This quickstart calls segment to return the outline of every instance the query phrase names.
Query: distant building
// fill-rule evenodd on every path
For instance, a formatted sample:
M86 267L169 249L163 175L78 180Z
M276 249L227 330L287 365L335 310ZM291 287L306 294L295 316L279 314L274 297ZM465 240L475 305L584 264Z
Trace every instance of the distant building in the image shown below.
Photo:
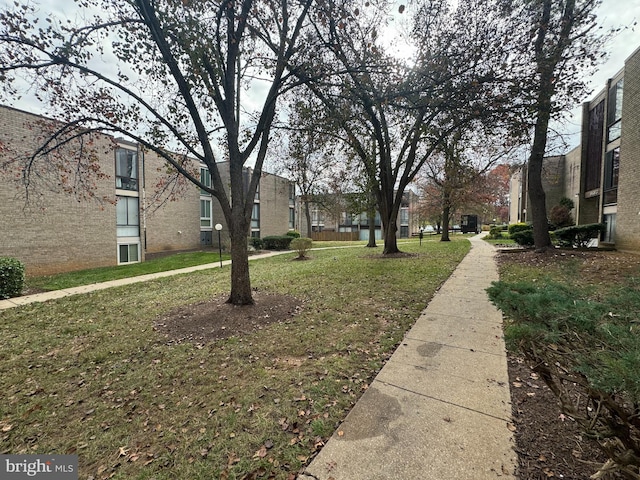
M341 205L340 199L334 199L324 206L319 203L311 203L310 207L312 232L318 233L323 232L357 233L360 240L369 240L369 219L366 212L350 213L345 205ZM404 192L399 213L397 219L397 238L408 238L419 232L419 222L415 214L418 197L411 189ZM295 217L297 221L297 229L305 236L307 231L307 223L303 202L298 202ZM376 240L382 239L382 224L380 214L376 211L374 219Z
M84 150L86 146L77 141L70 143L62 153L72 158L76 155L95 155L95 161L100 167L101 175L89 180L95 181L94 197L90 199L75 198L61 179L67 173L44 168L32 172L35 184L28 192L30 199L26 203L24 186L20 185L18 163L13 171L10 159L30 154L41 142L40 125L56 125L52 120L11 108L0 106L0 165L5 166L0 173L0 256L16 257L24 263L28 274L37 275L144 261L147 255L160 252L197 249L217 244L217 237L211 234L216 222L223 225L223 235L227 228L218 202L188 183L172 201L158 202L154 195L167 170L165 161L152 152L146 151L136 144L102 134L94 135L91 152ZM254 205L251 231L247 235L260 236L285 233L294 227L293 184L284 178L266 173L261 178ZM209 175L205 168L201 168L202 179ZM248 168L245 173L247 183L251 173Z
M581 145L564 156L546 158L544 164L545 189L548 209L557 204L555 199L564 196L575 202L574 217L577 224L583 224L603 222L608 228L599 240L622 250L640 252L640 139L640 47L625 62L624 68L614 75L607 83L604 89L583 105ZM522 169L512 176L510 198L510 222L529 221L527 214L526 171Z

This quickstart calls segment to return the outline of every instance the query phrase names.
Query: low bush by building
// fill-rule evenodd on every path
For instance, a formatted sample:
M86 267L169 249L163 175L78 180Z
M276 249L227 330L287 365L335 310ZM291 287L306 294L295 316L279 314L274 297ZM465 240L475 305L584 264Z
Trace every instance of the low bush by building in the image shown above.
M24 286L25 270L24 264L15 258L7 257L0 257L0 299L5 299L20 296Z

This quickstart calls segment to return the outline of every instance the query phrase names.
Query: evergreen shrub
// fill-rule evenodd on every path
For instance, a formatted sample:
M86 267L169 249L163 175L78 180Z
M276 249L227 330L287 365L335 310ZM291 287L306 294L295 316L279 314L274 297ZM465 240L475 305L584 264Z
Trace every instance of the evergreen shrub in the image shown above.
M8 257L0 257L0 299L5 299L20 296L21 293L24 286L24 264L20 261L14 258Z
M266 250L288 250L293 239L294 238L290 236L285 235L283 236L268 236L263 238L263 245Z

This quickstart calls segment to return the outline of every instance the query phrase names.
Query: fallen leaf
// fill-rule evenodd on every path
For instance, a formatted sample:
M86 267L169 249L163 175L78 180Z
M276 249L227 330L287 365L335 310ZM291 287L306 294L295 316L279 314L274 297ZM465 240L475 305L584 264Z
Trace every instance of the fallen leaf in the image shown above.
M343 431L339 431L337 432L339 437L343 437L344 436L344 432Z
M262 445L259 450L254 454L253 458L264 458L267 454L267 449L265 445Z

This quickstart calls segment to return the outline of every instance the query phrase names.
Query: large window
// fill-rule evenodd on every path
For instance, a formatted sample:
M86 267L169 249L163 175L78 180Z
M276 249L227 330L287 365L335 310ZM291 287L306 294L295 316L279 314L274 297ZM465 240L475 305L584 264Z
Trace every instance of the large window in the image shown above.
M400 224L403 225L408 225L409 221L409 208L407 207L401 207L400 210Z
M211 200L207 199L200 199L200 221L201 227L211 227L212 222L211 219Z
M211 176L209 170L206 168L201 167L200 170L200 180L202 184L208 187L211 187ZM210 193L202 189L201 190L201 195L210 195Z
M295 204L295 184L293 183L289 183L289 205L292 206Z
M138 190L138 171L137 152L121 148L116 149L116 188L127 190L136 191Z
M117 237L139 237L139 201L138 197L132 197L118 196L117 199L116 209L117 231Z
M132 244L122 244L118 245L118 264L130 263L134 263L139 262L140 258L139 252L140 244L136 243Z
M254 230L259 230L260 228L260 204L257 203L253 205L251 221L251 229Z
M604 109L605 103L604 100L589 111L588 124L587 155L585 169L585 191L589 191L596 190L600 188L603 143L604 117Z
M623 78L616 83L616 84L611 87L609 91L607 116L608 136L608 143L620 137L621 133L622 101L623 103Z
M605 159L604 186L604 204L612 204L617 203L617 192L619 177L620 155L620 149L619 147L607 152Z

